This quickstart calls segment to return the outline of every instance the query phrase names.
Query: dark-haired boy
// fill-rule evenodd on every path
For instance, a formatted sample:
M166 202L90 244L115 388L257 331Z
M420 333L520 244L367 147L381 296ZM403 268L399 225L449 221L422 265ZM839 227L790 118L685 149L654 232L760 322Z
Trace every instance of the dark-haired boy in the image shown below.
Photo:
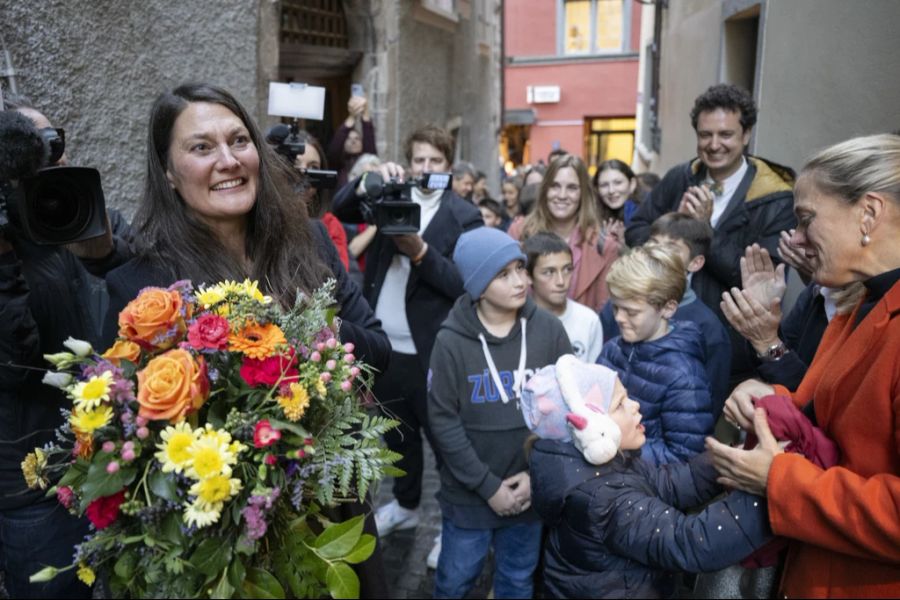
M574 355L587 363L594 363L600 354L604 341L603 329L597 314L591 309L569 298L568 293L574 269L572 253L568 243L557 235L550 232L541 232L525 240L521 247L527 258L526 267L532 283L532 296L538 306L557 316L562 322L573 348Z
M731 362L731 342L726 328L711 310L698 297L690 285L691 280L704 265L710 246L712 235L711 226L681 213L668 213L658 218L652 225L650 231L650 241L669 245L680 254L687 267L688 287L673 317L678 320L695 322L703 334L706 353L706 369L710 384L710 390L713 402L713 416L717 419L722 410L726 397L730 390L729 377ZM605 341L619 335L619 328L614 319L611 302L602 309L600 316Z
M797 223L793 213L793 170L745 153L757 116L757 108L750 94L735 85L719 84L710 87L696 99L690 118L696 134L696 158L671 168L635 213L625 235L627 244L633 248L649 238L651 224L663 214L673 211L680 212L712 225L713 237L705 264L692 278L691 287L729 330L732 340L732 380L738 381L753 375L753 365L740 335L730 328L719 307L723 292L733 287L740 287L740 260L747 246L757 243L775 257L781 231L791 229Z

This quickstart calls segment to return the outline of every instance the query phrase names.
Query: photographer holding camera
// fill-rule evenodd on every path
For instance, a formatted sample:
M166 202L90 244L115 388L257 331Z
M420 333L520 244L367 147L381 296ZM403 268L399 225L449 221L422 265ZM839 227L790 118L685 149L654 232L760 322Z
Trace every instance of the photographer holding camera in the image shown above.
M28 489L20 466L27 453L53 439L53 432L62 421L61 410L72 406L60 389L42 383L43 354L58 352L68 337L89 341L96 347L100 310L97 291L92 285L95 276L127 259L127 244L110 236L98 174L94 170L65 166L64 133L52 127L44 115L18 100L15 110L0 112L0 259L0 490L0 570L4 571L6 588L11 597L90 597L90 589L76 580L74 571L65 572L46 584L29 584L29 576L47 565L62 567L70 565L75 547L87 532L86 521L74 518L55 498L45 498L45 488L53 482L40 482L39 489Z
M381 536L397 529L414 528L418 523L418 508L422 487L423 457L421 427L430 440L426 409L426 378L431 350L439 328L455 301L463 292L463 281L451 259L458 238L462 233L483 225L479 209L460 198L451 190L424 190L406 183L409 201L376 203L373 215L371 194L377 187L387 198L389 189L402 188L406 170L394 163L384 163L376 170L350 182L336 193L333 211L344 222L360 223L368 213L370 221L379 221L378 231L369 249L364 278L364 294L381 321L393 347L389 369L375 382L374 394L403 425L385 436L387 445L404 456L397 466L408 474L394 481L393 490L396 500L378 510L375 518ZM440 179L446 188L451 158L454 154L454 140L447 131L434 126L426 126L415 131L406 142L406 154L412 178L433 183ZM420 211L419 223L407 218ZM399 230L411 233L391 234Z

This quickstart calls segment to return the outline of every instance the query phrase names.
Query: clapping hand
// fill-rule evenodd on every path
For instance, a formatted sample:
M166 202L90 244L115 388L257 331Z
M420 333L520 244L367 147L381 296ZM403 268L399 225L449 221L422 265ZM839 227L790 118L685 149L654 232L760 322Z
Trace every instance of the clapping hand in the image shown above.
M779 342L778 329L781 319L781 302L786 288L783 263L775 268L766 249L754 244L746 249L745 256L740 260L743 289L733 288L724 292L720 306L724 315L733 328L751 343L756 351L761 354Z
M602 254L607 240L612 239L621 246L624 242L624 235L625 229L624 222L614 218L610 218L603 221L601 225L600 232L598 239L598 252Z
M678 212L685 214L703 222L710 223L713 209L714 196L707 186L690 186L684 193L679 205Z

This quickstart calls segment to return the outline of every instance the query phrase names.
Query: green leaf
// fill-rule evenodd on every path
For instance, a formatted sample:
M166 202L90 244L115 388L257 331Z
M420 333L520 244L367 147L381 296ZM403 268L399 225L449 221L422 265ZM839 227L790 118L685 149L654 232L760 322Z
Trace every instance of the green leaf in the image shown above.
M360 586L358 577L351 567L343 563L334 563L328 566L326 577L326 583L333 598L338 599L355 599L359 597L359 590Z
M221 571L225 569L231 560L232 551L230 545L224 543L220 538L210 538L203 541L191 556L190 562L199 572L211 577L217 576Z
M246 571L242 562L236 557L232 562L228 569L228 575L229 581L236 589L240 589L246 576Z
M181 530L181 520L179 512L170 512L163 520L161 526L161 533L162 539L175 545L180 546L184 540L184 535Z
M345 561L352 564L357 564L362 562L369 558L374 551L376 544L376 538L369 534L363 534L357 543L349 553L344 558Z
M285 599L285 592L278 580L270 573L260 568L252 567L247 570L246 577L243 582L242 587L242 596L248 598Z
M178 502L177 490L173 475L164 473L160 470L156 470L149 476L149 486L151 491L156 495L161 498L171 502Z
M75 488L82 484L84 479L88 472L89 464L86 460L79 458L76 462L70 465L66 472L57 484L57 487L67 486L70 487Z
M136 476L137 470L133 467L123 467L114 473L108 473L106 468L109 461L101 460L90 464L86 479L82 488L82 505L85 506L96 498L113 495L132 482Z
M211 402L207 415L207 422L212 424L214 428L219 429L224 428L227 417L228 408L225 402Z
M363 514L347 521L327 527L316 539L313 545L319 555L327 559L334 559L343 557L355 547L359 540L363 530Z
M384 475L396 478L405 476L407 473L403 470L397 467L388 465L381 468Z
M282 421L270 418L269 420L272 427L276 429L289 431L303 438L311 437L307 430L300 425L286 421Z
M135 554L131 552L126 552L117 560L114 566L114 572L117 577L126 583L132 579L134 572L134 568L137 562Z
M212 598L230 599L233 596L235 589L230 583L226 574L223 572L216 585L212 590L210 596Z

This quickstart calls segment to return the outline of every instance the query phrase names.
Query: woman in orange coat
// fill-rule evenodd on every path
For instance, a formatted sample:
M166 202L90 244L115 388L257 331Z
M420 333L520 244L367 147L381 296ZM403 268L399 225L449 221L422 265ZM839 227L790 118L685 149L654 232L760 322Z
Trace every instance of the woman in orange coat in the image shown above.
M856 282L864 283L866 294L851 313L836 316L829 325L807 374L792 397L798 407L810 407L817 423L841 449L841 460L832 468L822 470L798 454L782 453L771 435L762 409L754 410L752 398L772 393L789 394L788 390L751 380L738 386L726 403L725 416L746 430L755 430L762 441L754 450L739 450L708 440L722 483L767 496L772 531L792 539L781 588L788 597L900 597L900 351L900 175L900 135L877 135L849 140L822 151L805 166L795 187L795 211L799 224L791 240L813 264L816 283L837 288Z
M537 202L533 211L526 217L518 216L510 226L508 232L512 238L522 241L539 232L554 232L566 241L572 250L574 269L568 296L574 300L596 311L604 305L608 298L606 275L611 264L618 255L621 240L615 235L603 235L597 205L589 175L584 163L580 158L572 155L563 155L556 158L550 165L542 181Z

